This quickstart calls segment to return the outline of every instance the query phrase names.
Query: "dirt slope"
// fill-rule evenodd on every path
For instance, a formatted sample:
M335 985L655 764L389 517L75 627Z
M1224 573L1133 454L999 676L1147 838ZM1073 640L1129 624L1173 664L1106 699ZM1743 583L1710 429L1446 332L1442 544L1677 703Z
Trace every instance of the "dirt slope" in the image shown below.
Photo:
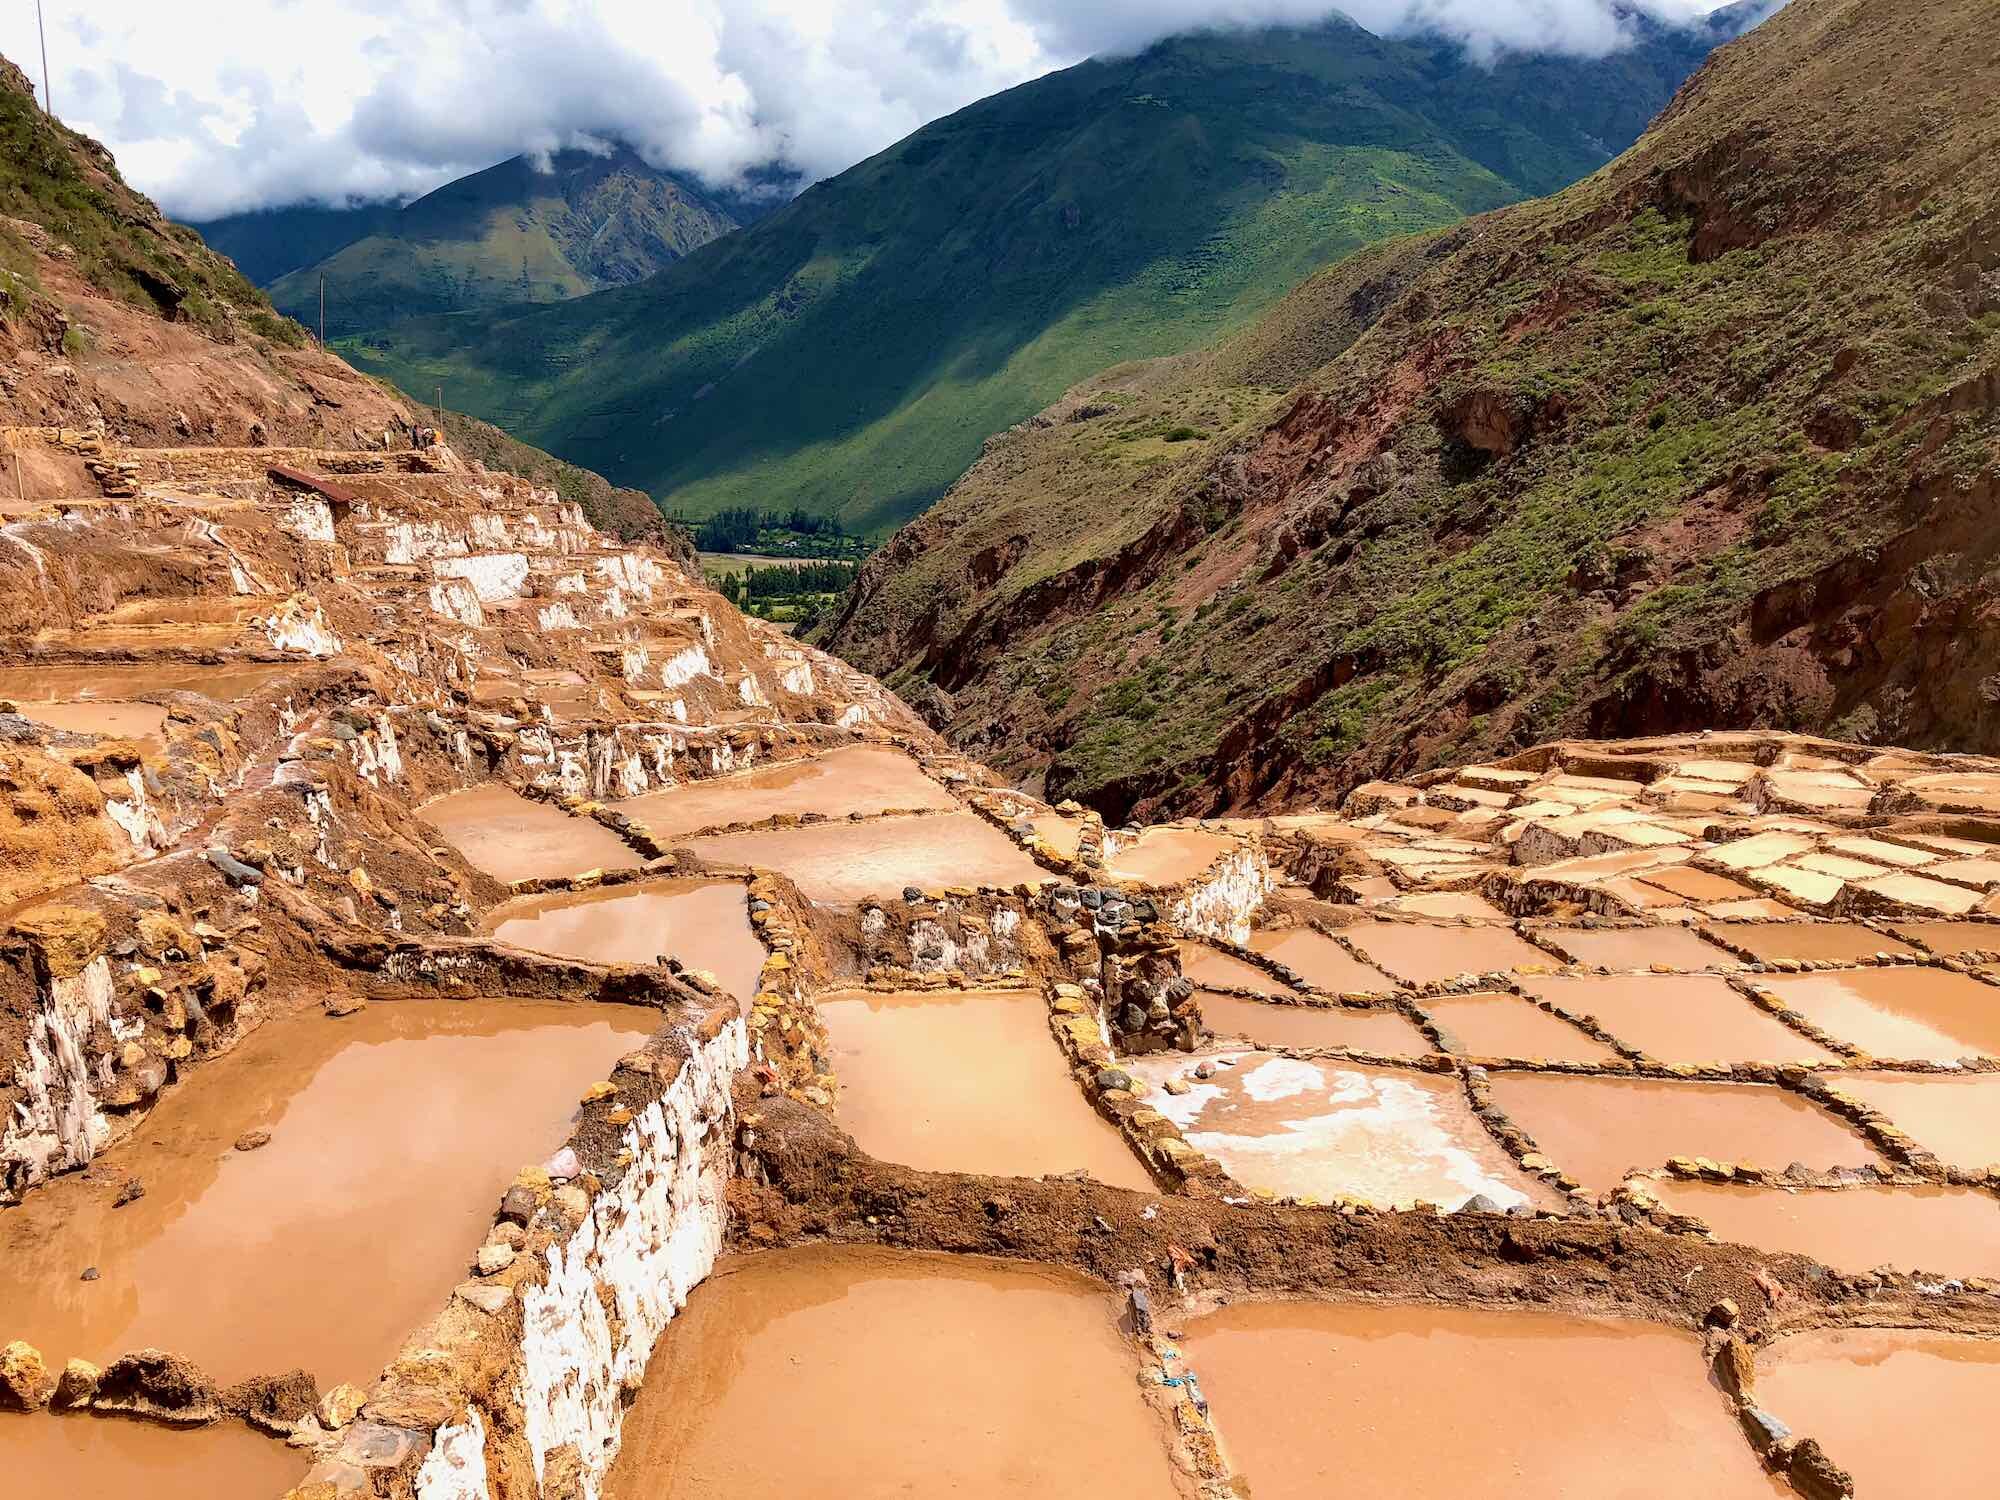
M1995 642L1996 403L2000 403L2000 139L1994 0L1801 0L1715 55L1634 150L1575 188L1325 272L1243 337L1208 357L1110 372L999 440L952 494L883 549L824 638L916 701L965 748L1114 815L1319 800L1373 775L1508 750L1557 734L1618 734L1760 723L1967 750L2000 744Z

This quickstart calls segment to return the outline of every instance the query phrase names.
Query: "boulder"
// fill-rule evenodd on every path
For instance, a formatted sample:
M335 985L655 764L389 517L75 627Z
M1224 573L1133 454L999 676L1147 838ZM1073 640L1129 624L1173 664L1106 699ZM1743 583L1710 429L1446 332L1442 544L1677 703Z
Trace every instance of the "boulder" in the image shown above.
M93 1402L101 1375L99 1368L88 1361L72 1358L67 1363L59 1380L53 1403L57 1408L69 1410L81 1409L90 1406Z
M311 1375L302 1369L295 1369L282 1375L254 1377L230 1388L222 1400L227 1411L240 1415L251 1426L269 1434L282 1437L290 1435L298 1423L316 1412L320 1398L316 1383Z
M0 1348L0 1410L33 1411L46 1407L57 1392L58 1380L48 1369L40 1352L28 1343L16 1340Z
M317 1415L320 1426L328 1431L337 1431L344 1428L356 1418L367 1399L365 1392L351 1383L342 1382L324 1395L318 1404Z
M95 1411L120 1413L173 1425L203 1425L215 1422L225 1415L215 1385L197 1365L181 1356L155 1349L144 1349L115 1359L102 1373L93 1404Z

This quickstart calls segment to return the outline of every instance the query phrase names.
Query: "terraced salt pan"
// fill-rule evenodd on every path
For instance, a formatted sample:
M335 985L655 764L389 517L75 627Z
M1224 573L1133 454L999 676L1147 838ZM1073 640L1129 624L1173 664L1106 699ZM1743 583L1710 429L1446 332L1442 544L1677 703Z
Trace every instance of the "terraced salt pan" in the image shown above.
M605 1487L606 1500L793 1500L805 1496L960 1496L968 1499L1097 1500L1107 1493L1173 1497L1190 1493L1167 1461L1168 1433L1138 1394L1136 1351L1119 1336L1107 1290L1084 1277L971 1257L843 1249L786 1251L721 1263L662 1336L623 1432L622 1447ZM773 1429L773 1414L784 1413L788 1436Z
M1918 921L1894 923L1896 933L1940 956L2000 952L2000 924L1971 922Z
M284 666L205 666L176 663L0 668L0 699L16 702L24 716L53 728L138 741L156 750L163 745L166 708L136 700L136 695L181 691L199 692L224 705L237 701L290 669Z
M640 856L611 830L589 818L572 816L551 804L527 798L500 784L490 783L439 797L421 808L420 815L474 865L501 882L566 877L590 871L635 868L642 862Z
M1416 1056L1434 1051L1420 1030L1400 1012L1388 1008L1368 1009L1263 1002L1231 995L1202 991L1197 993L1204 1022L1218 1036L1243 1038L1260 1045L1279 1047L1343 1047L1388 1056Z
M1197 985L1216 985L1268 994L1290 993L1289 986L1255 965L1199 942L1184 941L1178 944L1182 973Z
M1508 930L1487 927L1378 923L1364 923L1344 929L1344 934L1370 961L1391 975L1418 984L1435 983L1469 973L1485 973L1551 966L1555 961Z
M1907 944L1857 924L1837 922L1784 922L1776 923L1719 923L1710 928L1715 936L1765 962L1780 960L1849 963L1874 957L1878 953L1909 955L1916 951Z
M202 1429L178 1430L126 1419L44 1413L33 1417L0 1416L0 1470L6 1474L9 1495L97 1500L101 1497L131 1496L154 1500L274 1500L302 1480L310 1460L278 1440L260 1435L239 1423L226 1422Z
M339 1021L316 1013L269 1022L227 1055L198 1070L86 1175L58 1178L0 1217L0 1327L38 1347L56 1368L70 1356L98 1363L148 1345L186 1355L223 1382L304 1366L327 1388L345 1379L366 1385L410 1332L440 1309L490 1224L493 1204L520 1166L541 1161L563 1142L580 1093L658 1025L658 1014L641 1008L504 1002L380 1002ZM258 1128L272 1132L263 1149L237 1153L232 1143ZM115 1208L119 1187L136 1177L146 1195Z
M1770 1500L1793 1492L1763 1472L1736 1428L1726 1401L1705 1380L1700 1342L1688 1334L1643 1324L1560 1317L1538 1312L1304 1303L1237 1304L1189 1322L1183 1344L1235 1469L1257 1500L1320 1500L1337 1494L1378 1498L1505 1497L1510 1500L1657 1500L1696 1494L1716 1500Z
M1703 1219L1718 1238L1768 1250L1805 1254L1834 1269L1859 1274L1884 1266L1957 1278L2000 1277L2000 1197L1970 1188L1862 1186L1789 1192L1784 1189L1673 1181L1657 1185L1656 1194L1671 1211Z
M1994 1493L1994 1464L1990 1425L2000 1405L2000 1341L1899 1330L1830 1330L1792 1335L1771 1345L1759 1358L1757 1400L1801 1436L1815 1437L1833 1461L1853 1475L1857 1497L1924 1497L1928 1500L1973 1500Z
M1358 1199L1383 1207L1432 1202L1451 1210L1482 1194L1505 1208L1524 1204L1553 1205L1554 1199L1521 1171L1479 1123L1456 1079L1326 1060L1306 1061L1253 1051L1225 1050L1195 1058L1161 1053L1132 1059L1124 1066L1150 1086L1146 1102L1180 1126L1188 1144L1212 1157L1246 1187L1299 1197ZM1186 1092L1175 1094L1165 1086L1173 1079L1187 1082ZM1196 1068L1213 1067L1212 1077L1198 1078Z
M612 805L646 826L658 840L671 840L703 828L755 823L774 816L814 814L835 818L898 809L954 810L957 801L903 752L880 745L843 746L818 757L776 763L735 776L683 784Z
M1421 1003L1432 1019L1459 1043L1457 1050L1474 1057L1527 1059L1564 1062L1611 1062L1620 1055L1577 1027L1513 994L1485 993L1428 998Z
M1857 1133L1803 1097L1777 1086L1498 1071L1489 1075L1495 1101L1553 1162L1595 1193L1613 1189L1630 1170L1658 1168L1674 1157L1702 1157L1781 1170L1796 1160L1819 1170L1875 1164L1878 1158Z
M2000 1055L2000 988L1943 968L1900 966L1761 977L1761 983L1826 1033L1883 1059L1947 1061L1981 1055Z
M1521 988L1571 1013L1595 1018L1613 1036L1658 1062L1694 1064L1763 1061L1833 1062L1834 1055L1762 1010L1723 979L1708 975L1624 975L1571 977L1526 976Z
M817 1003L833 1042L839 1084L837 1120L862 1149L881 1159L929 1170L1030 1177L1082 1170L1110 1185L1149 1191L1153 1180L1111 1125L1094 1112L1074 1083L1048 1027L1044 1001L1031 991L944 991L904 993L840 992L820 997Z
M1161 827L1144 830L1134 842L1122 842L1104 864L1109 878L1158 887L1178 885L1199 875L1237 845L1227 834L1196 828Z
M1849 1072L1833 1080L1837 1089L1879 1110L1921 1146L1948 1165L1973 1170L2000 1165L2000 1073L1903 1075Z
M1004 834L973 813L955 812L916 817L833 823L714 836L689 841L684 847L710 861L759 867L788 875L809 900L846 905L871 897L896 898L905 888L940 889L956 886L1011 886L1053 879Z
M1739 962L1733 954L1706 942L1685 928L1665 926L1634 929L1550 928L1540 935L1576 963L1618 971L1644 971L1659 966L1685 972L1737 967Z
M542 895L508 903L493 914L488 927L496 939L534 950L598 963L651 964L663 955L678 959L687 969L712 973L725 991L747 1005L757 991L759 976L767 954L750 921L745 886L735 881L662 881Z
M1392 993L1396 987L1383 973L1364 964L1328 936L1308 926L1252 932L1248 946L1255 951L1289 966L1313 987L1331 993Z

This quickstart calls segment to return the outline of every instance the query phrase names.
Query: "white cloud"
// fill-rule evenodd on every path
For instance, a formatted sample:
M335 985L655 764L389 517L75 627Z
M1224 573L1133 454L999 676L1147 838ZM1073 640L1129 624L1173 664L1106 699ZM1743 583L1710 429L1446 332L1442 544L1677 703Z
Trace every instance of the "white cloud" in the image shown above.
M622 136L657 163L725 184L748 168L780 158L812 179L835 173L941 114L1094 53L1129 50L1193 27L1317 21L1333 9L1323 0L179 0L47 0L53 103L66 122L111 146L129 180L181 217L201 218L264 204L411 195L514 154ZM1374 31L1428 25L1484 51L1513 46L1600 53L1619 43L1613 0L1350 0L1341 8ZM21 2L0 9L0 50L40 79L33 7ZM1713 8L1714 0L1638 0L1651 11L1686 15Z

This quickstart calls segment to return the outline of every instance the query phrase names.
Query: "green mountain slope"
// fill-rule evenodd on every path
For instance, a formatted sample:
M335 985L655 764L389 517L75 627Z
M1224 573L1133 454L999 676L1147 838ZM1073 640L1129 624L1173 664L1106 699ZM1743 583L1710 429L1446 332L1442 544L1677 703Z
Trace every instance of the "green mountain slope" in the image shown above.
M328 337L350 336L408 318L521 303L549 302L640 281L735 227L737 221L706 195L623 148L604 156L578 151L558 153L542 171L531 158L519 156L440 188L400 209L280 210L204 226L224 246L243 245L264 269L291 261L267 283L274 304L311 325L317 322L320 276L326 276Z
M256 210L207 221L186 221L211 248L230 258L246 278L265 288L285 274L316 263L369 234L392 225L402 206L391 201L338 208L307 204Z
M821 641L887 679L975 755L1115 816L1323 802L1370 776L1480 759L1550 739L1768 725L1880 742L1990 750L2000 743L2000 122L1996 0L1795 0L1766 24L1716 54L1631 153L1563 193L1361 255L1324 273L1216 353L1104 372L993 445L948 497L877 553Z
M349 342L344 353L416 390L444 386L447 399L696 515L732 505L804 506L877 534L919 511L963 472L989 434L1032 413L1106 360L1150 357L1207 342L1250 321L1311 271L1364 245L1546 191L1591 171L1631 141L1710 47L1711 36L1643 25L1637 45L1600 60L1516 58L1482 69L1447 45L1389 42L1337 21L1309 31L1211 34L1168 41L1134 58L1090 62L1006 92L939 121L641 285L499 317L424 319Z

